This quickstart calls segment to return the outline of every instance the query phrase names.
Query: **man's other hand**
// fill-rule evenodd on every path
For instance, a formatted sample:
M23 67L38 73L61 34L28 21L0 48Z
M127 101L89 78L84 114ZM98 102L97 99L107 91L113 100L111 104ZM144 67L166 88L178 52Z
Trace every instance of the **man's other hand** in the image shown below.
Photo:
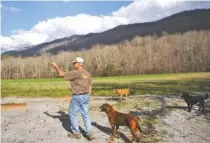
M58 67L57 66L57 64L55 63L51 63L51 66L54 68Z

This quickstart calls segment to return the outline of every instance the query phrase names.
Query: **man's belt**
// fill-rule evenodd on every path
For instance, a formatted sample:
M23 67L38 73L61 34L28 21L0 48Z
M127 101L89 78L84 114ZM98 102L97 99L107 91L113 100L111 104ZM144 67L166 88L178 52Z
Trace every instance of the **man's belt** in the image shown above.
M73 95L81 95L88 94L88 92L84 93L81 93L77 94L73 93Z

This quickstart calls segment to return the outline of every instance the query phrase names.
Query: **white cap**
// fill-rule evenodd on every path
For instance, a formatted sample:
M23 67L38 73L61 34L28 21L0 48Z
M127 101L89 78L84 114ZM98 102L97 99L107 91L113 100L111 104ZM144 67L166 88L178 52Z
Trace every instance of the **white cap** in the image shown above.
M80 57L77 57L76 59L71 62L74 63L78 63L83 64L84 60Z

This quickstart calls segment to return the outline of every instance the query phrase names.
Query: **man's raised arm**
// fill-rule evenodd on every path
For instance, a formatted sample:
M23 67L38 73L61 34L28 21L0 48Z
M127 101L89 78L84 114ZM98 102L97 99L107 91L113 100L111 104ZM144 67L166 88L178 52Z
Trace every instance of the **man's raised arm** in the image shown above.
M64 72L60 69L56 63L51 63L52 67L55 68L56 71L60 77L64 77Z

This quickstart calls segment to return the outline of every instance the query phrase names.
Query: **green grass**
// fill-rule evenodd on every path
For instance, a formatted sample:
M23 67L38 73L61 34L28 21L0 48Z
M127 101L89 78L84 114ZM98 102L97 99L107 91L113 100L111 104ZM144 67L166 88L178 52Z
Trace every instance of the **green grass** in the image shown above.
M210 91L210 72L206 73L190 73L164 74L142 75L130 76L108 77L97 77L93 78L93 91L92 95L103 96L113 96L114 94L112 91L113 88L128 88L130 85L131 91L131 95L148 94L165 94L176 93L181 91L200 92ZM2 80L1 89L1 97L15 96L22 97L22 96L27 97L50 97L69 96L71 93L70 86L69 82L59 78L50 78L46 79L29 79L7 80Z

